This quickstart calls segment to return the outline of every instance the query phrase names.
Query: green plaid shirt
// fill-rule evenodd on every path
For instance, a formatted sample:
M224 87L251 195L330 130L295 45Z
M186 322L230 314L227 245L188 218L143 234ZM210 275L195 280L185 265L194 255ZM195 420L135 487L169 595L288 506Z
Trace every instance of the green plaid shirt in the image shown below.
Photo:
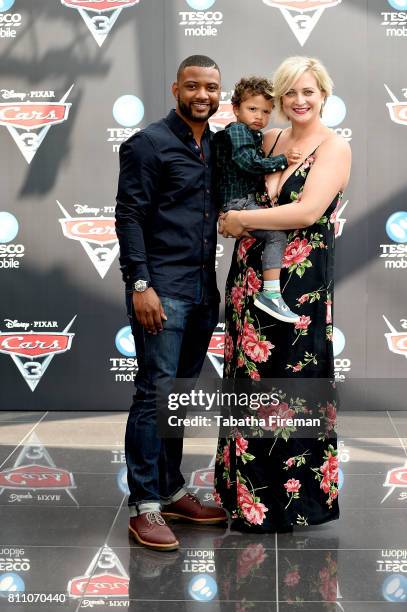
M261 132L252 130L245 124L238 122L230 123L223 131L217 132L214 136L213 143L215 158L215 190L217 202L222 207L234 198L242 198L251 193L264 190L263 184L260 180L264 175L287 168L288 163L284 154L272 157L265 157L262 148L263 136Z

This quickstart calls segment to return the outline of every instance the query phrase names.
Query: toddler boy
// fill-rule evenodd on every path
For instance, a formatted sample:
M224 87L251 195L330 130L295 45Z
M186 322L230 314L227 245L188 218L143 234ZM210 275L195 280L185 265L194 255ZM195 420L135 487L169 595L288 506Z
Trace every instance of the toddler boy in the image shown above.
M231 101L237 121L229 124L224 130L216 133L214 139L217 196L223 211L264 208L256 199L256 192L264 193L264 175L284 170L291 164L300 163L301 152L292 148L283 155L265 158L262 148L263 136L261 130L268 125L273 106L272 82L264 78L253 77L241 79L236 85ZM300 317L290 309L282 298L280 286L280 272L287 239L285 232L274 230L258 230L250 232L253 237L266 241L262 256L263 278L263 290L254 301L254 305L282 322L297 323Z

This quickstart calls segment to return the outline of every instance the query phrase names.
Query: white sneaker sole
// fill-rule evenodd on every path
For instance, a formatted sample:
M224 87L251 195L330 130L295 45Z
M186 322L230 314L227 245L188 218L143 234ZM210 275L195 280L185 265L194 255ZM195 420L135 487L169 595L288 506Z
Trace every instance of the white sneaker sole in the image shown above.
M254 301L254 305L261 310L280 321L294 324L300 321L300 317L298 317L294 319L281 314L277 313L269 308L261 302L256 299Z

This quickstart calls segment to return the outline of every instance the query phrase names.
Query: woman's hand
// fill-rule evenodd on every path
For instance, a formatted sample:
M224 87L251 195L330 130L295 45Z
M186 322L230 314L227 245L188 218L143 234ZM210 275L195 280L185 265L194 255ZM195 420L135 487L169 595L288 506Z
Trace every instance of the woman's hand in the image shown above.
M243 224L241 220L241 216L243 211L229 211L229 212L221 214L219 218L219 233L226 238L232 237L235 238L239 238L244 235L250 235L245 229Z

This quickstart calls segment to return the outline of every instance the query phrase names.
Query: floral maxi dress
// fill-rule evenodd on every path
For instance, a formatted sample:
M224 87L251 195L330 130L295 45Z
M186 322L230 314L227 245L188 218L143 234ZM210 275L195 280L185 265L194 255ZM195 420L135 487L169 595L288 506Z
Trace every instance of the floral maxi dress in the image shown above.
M278 321L254 306L254 299L262 286L261 254L264 243L250 236L236 241L226 287L226 322L224 378L258 381L265 379L287 379L287 388L293 379L306 378L334 379L333 350L332 342L333 274L335 232L335 212L339 208L342 195L340 192L321 218L312 226L287 232L287 243L280 278L283 296L289 307L300 314L300 321L295 325ZM246 436L237 429L218 441L215 471L215 500L230 512L237 528L259 531L289 531L293 525L307 525L323 523L339 517L338 498L338 461L335 429L336 402L333 395L321 396L317 404L323 425L319 434L308 438L294 436L290 428L274 428L273 437L265 437L262 431ZM313 154L286 180L276 204L280 205L300 200L303 188L314 159ZM287 394L274 409L274 414L287 417L303 416L308 408ZM259 416L267 414L268 407L258 409Z

